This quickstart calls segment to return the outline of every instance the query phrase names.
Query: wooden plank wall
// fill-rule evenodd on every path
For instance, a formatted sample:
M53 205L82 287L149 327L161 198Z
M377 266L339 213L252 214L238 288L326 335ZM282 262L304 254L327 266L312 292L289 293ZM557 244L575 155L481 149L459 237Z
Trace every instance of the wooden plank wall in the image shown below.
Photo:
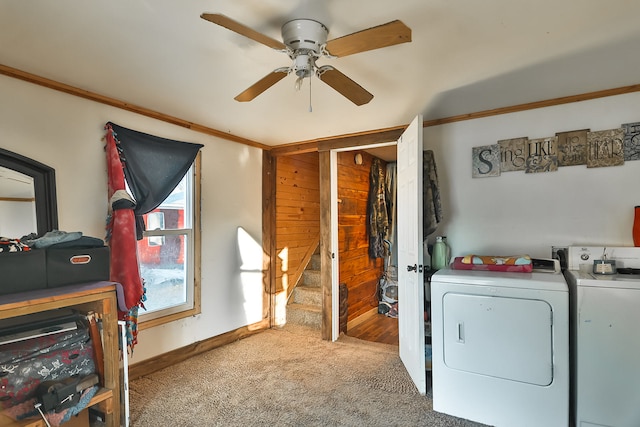
M378 306L377 289L378 281L384 270L384 258L370 259L368 252L367 205L370 178L369 177L373 156L363 151L338 152L338 224L339 246L339 283L346 283L348 290L348 322ZM355 165L354 158L356 153L362 154L363 160L362 165Z
M307 261L318 245L320 229L319 170L319 156L317 152L286 156L278 156L276 166L275 240L276 248L276 270L275 275L276 287L275 291L279 292L286 289L288 295L301 276Z

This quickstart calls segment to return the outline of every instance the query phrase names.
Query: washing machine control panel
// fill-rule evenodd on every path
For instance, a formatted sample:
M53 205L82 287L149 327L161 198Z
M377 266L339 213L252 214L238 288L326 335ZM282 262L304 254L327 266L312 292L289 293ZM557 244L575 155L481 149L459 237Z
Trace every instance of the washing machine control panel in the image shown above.
M570 270L578 270L591 271L593 267L593 261L602 259L615 260L618 268L640 268L640 247L600 246L569 246L567 254L567 268Z

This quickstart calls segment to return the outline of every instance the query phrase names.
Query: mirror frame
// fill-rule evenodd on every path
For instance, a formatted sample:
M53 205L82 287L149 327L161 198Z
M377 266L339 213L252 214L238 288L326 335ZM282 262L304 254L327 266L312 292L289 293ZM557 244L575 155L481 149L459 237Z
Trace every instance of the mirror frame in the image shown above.
M0 148L0 166L8 168L32 177L34 182L37 228L37 232L38 236L43 236L46 232L58 229L58 219L55 174L55 170L46 165L16 153Z

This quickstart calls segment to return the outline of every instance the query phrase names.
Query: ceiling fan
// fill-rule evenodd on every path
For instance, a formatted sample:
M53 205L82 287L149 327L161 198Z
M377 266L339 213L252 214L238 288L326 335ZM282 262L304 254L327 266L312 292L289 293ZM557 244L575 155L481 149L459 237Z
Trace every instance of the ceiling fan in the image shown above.
M318 78L358 106L368 103L374 97L367 90L332 66L328 65L318 66L315 61L320 57L335 58L403 43L411 41L411 29L398 20L327 41L328 29L324 24L312 19L296 19L286 22L282 27L282 42L258 32L222 14L203 13L200 17L288 55L292 62L290 66L276 69L238 95L234 99L241 102L249 102L291 73L297 75L296 88L300 88L304 79L315 74Z

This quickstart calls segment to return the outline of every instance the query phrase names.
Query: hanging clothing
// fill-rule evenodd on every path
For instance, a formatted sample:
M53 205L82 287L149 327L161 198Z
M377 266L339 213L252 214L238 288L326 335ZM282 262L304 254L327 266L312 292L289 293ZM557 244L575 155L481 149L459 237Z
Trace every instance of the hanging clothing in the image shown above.
M389 225L387 233L385 238L390 242L390 257L389 264L393 266L397 266L397 220L396 222L397 214L397 163L392 162L387 164L385 178L386 201Z
M427 150L423 152L423 240L426 240L428 236L434 232L441 221L443 217L437 173L433 150Z
M369 254L371 258L381 258L385 256L385 251L384 240L386 236L389 225L387 208L384 171L380 159L374 157L370 171L370 178L368 199L369 245Z

